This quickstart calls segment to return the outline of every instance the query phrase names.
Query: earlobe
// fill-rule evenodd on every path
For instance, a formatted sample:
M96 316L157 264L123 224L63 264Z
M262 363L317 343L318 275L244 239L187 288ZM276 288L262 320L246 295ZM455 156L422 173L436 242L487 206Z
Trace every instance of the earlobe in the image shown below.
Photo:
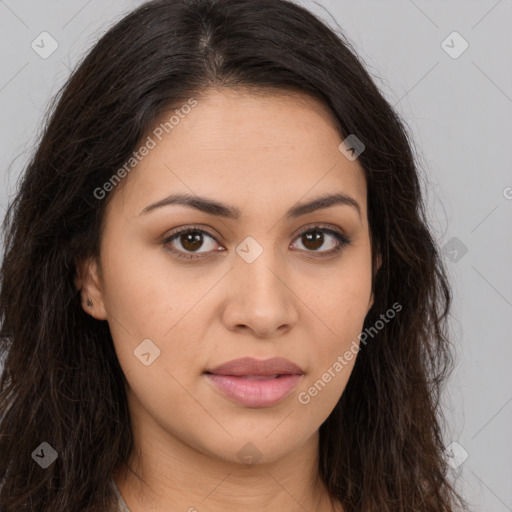
M98 263L96 259L90 259L77 265L77 272L75 278L75 286L80 291L82 307L86 313L98 320L107 320L106 310L104 306L103 293Z

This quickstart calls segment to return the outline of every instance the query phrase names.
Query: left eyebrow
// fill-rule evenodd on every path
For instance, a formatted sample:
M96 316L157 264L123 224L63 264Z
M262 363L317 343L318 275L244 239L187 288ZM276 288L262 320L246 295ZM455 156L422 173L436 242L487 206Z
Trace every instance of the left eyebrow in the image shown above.
M299 204L293 207L287 212L285 216L290 219L295 218L316 211L316 210L328 208L337 205L346 205L354 207L361 218L361 208L358 202L351 197L340 193L335 194L326 194L318 197L306 203Z
M237 207L219 202L215 200L195 195L183 194L175 194L147 206L141 211L139 215L145 214L165 206L174 205L184 205L198 210L208 214L236 220L241 216L241 210ZM284 216L288 219L293 219L318 210L328 208L337 205L346 205L355 208L361 218L361 208L357 201L351 197L340 193L334 194L326 194L318 197L306 203L299 203L288 210Z

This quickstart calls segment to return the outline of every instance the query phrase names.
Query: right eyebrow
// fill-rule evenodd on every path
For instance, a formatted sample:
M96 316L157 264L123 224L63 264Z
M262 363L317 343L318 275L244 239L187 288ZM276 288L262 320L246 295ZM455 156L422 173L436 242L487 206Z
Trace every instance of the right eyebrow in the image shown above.
M174 205L182 205L194 208L208 214L236 220L241 216L241 212L238 207L219 202L213 199L187 194L175 194L147 206L141 211L139 215L145 214L165 206ZM358 202L351 197L340 193L322 195L306 203L300 203L290 208L284 216L289 219L296 218L309 213L337 205L347 205L356 209L361 218L361 208Z

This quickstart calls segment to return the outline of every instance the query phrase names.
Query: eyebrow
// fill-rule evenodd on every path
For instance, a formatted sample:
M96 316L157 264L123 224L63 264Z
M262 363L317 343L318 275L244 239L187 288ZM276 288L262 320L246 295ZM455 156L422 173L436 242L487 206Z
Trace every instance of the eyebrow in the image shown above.
M184 205L198 210L208 214L235 220L240 217L241 213L240 208L219 202L215 200L195 195L183 194L175 194L145 207L140 213L140 215L145 214L165 206L174 205ZM288 219L293 219L318 210L328 208L337 205L346 205L355 208L361 218L361 208L357 201L351 197L341 193L324 194L306 203L300 203L295 205L288 210L284 216Z

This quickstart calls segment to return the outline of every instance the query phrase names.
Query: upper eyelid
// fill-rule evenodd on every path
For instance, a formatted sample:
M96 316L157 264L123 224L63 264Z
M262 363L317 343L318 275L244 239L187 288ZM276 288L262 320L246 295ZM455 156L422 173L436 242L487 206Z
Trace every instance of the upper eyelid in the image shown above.
M335 229L331 228L328 224L317 223L312 225L307 225L301 228L299 232L295 235L294 240L298 238L303 234L316 229L325 232L336 240L336 248L325 251L305 251L299 250L299 253L304 253L305 257L318 259L319 258L333 256L342 251L344 247L352 244L353 239L345 234L345 232L339 228ZM213 256L220 251L211 251L187 252L187 251L174 248L167 248L165 249L173 253L175 257L188 261L199 261L204 260L208 261L210 256ZM216 237L203 228L196 226L187 226L180 228L175 228L178 230L164 238L163 245L166 246L177 237L188 232L200 232L205 234L213 239L218 244Z
M340 228L335 229L328 224L316 223L317 224L307 225L301 228L295 235L293 241L305 233L316 229L322 231L335 238L338 244L338 245L351 244L351 238L344 233ZM186 226L182 228L176 228L176 231L166 236L163 240L164 244L168 244L176 238L183 234L190 232L200 232L210 237L218 244L219 243L215 235L214 235L204 228L191 225L193 226ZM210 252L212 251L203 251L205 252L187 253L185 254L201 254ZM318 253L327 253L330 251L318 251ZM179 253L184 251L176 249Z
M316 229L324 231L328 233L330 232L341 235L347 238L348 237L341 228L336 228L328 224L317 223L317 224L308 225L301 228L299 230L294 236L297 237L305 232ZM193 226L186 226L182 228L176 228L176 230L164 236L164 239L167 241L182 234L189 232L200 232L205 234L216 240L217 236L211 233L206 229L202 227L191 225Z

